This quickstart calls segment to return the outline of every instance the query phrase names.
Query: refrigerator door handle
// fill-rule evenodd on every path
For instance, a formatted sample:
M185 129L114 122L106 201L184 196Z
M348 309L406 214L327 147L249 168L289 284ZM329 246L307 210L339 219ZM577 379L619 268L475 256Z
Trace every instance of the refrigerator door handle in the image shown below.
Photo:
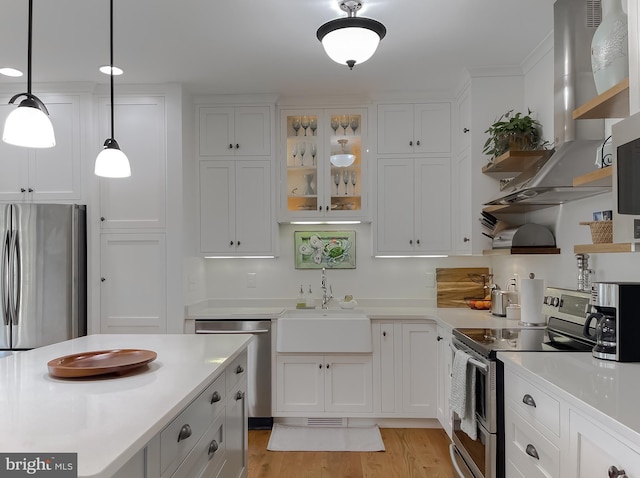
M9 306L13 325L17 326L19 321L18 312L20 305L21 283L22 277L20 264L21 258L19 251L20 244L17 231L13 231L12 237L10 245L9 262L9 273L10 277L9 286Z
M10 235L10 230L7 230L3 239L1 252L0 265L0 296L2 303L2 309L4 325L9 325L10 316L9 313L9 298L8 283L10 271L9 266Z

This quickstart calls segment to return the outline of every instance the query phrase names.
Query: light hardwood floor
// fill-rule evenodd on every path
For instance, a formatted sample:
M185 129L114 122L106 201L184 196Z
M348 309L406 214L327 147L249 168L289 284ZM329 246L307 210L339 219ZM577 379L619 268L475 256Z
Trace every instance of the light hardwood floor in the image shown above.
M448 446L450 442L443 429L380 429L385 446L386 452L271 452L266 449L270 434L269 430L249 430L248 471L248 478L423 478L453 478L455 474L449 458Z

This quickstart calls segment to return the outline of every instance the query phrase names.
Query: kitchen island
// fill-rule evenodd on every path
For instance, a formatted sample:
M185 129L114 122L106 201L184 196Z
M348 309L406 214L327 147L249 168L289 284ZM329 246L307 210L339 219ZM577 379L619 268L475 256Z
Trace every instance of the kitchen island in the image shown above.
M229 336L175 335L92 335L16 354L0 360L0 448L1 452L46 453L77 453L78 477L147 476L171 476L184 460L191 465L203 460L191 453L192 444L199 445L198 428L203 439L209 434L208 424L216 418L207 416L214 402L220 402L215 415L229 413L236 402L245 407L241 381L234 376L244 375L246 388L246 348L253 337L244 334ZM83 352L112 349L142 349L156 351L157 359L149 364L123 374L71 379L52 378L48 372L47 363L54 358ZM246 447L246 430L241 426L226 435L226 448L215 456L235 456L244 467ZM186 422L193 427L193 438L182 442L166 436L173 426L181 427L176 418L187 420L191 417L197 419ZM230 450L229 440L236 434L243 443ZM197 407L206 400L204 417ZM247 421L240 408L240 420ZM210 391L213 397L201 397ZM226 427L231 422L227 414Z

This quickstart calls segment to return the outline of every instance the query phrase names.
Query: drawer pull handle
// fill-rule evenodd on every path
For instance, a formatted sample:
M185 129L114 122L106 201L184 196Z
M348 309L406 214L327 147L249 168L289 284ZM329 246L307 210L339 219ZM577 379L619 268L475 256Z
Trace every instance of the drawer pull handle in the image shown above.
M536 407L536 403L532 396L528 394L525 394L523 397L522 401L527 405L535 408Z
M219 392L217 391L215 391L212 396L211 401L210 403L213 404L220 401L221 400L221 396Z
M611 466L608 470L608 474L609 478L627 478L627 476L625 470L618 470L616 466Z
M240 374L244 372L244 368L240 365L238 365L236 369L236 374Z
M243 399L245 395L243 392L239 391L238 391L235 396L235 400L237 401Z
M538 460L539 460L539 456L537 451L535 447L532 444L528 444L525 450L528 455Z
M210 456L214 454L219 448L219 446L216 440L212 440L209 446L208 451L208 455Z
M179 442L190 437L192 434L192 430L189 424L184 424L180 430L177 441Z

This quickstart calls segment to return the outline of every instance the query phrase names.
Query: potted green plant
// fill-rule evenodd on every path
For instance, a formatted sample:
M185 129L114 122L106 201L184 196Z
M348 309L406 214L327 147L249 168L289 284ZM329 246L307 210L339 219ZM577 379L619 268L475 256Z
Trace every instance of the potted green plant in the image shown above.
M485 141L483 152L491 156L491 161L510 150L533 150L546 149L550 142L542 140L541 133L541 124L535 119L531 117L532 111L528 109L528 113L524 115L520 112L516 112L512 109L501 115L485 132L489 134L489 138Z

